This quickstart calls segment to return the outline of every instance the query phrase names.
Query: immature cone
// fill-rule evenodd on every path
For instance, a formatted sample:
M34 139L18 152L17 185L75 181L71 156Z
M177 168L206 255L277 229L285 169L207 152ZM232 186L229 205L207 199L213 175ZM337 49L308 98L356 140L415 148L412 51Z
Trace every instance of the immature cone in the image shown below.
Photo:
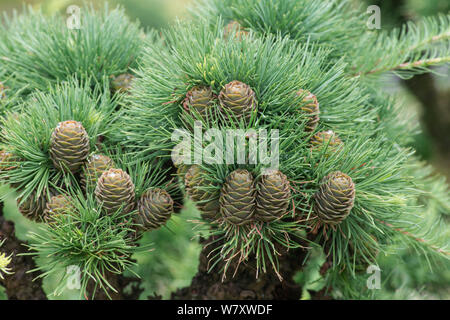
M326 224L335 225L340 223L349 215L352 208L353 208L355 196L355 186L351 178L347 175L339 171L337 171L329 174L323 179L320 188L314 196L314 211L320 220Z
M343 144L342 140L331 130L327 130L329 131L322 131L315 134L311 139L311 143L313 150L321 151L326 146L328 151L334 152L335 151L343 145Z
M67 170L73 173L79 170L88 156L89 152L89 136L81 123L73 120L67 120L69 121L60 122L54 130L51 137L50 148L49 150L54 166L60 170L66 171Z
M0 100L6 98L5 87L1 81L0 84Z
M270 222L276 220L285 214L289 206L291 192L290 191L290 184L286 176L281 172L277 170L261 176L261 178L257 184L256 210L255 215L255 219L265 222Z
M315 95L308 91L301 88L297 93L298 96L304 96L302 102L304 103L300 108L302 112L308 115L309 119L305 129L310 132L314 130L317 126L320 119L319 114L320 114L319 103Z
M236 39L240 40L242 37L243 36L248 34L248 31L245 31L242 27L239 22L232 20L234 21L230 21L224 29L224 38L226 39L231 35L232 35L234 31L234 35L236 38Z
M46 204L46 209L44 210L43 219L46 223L52 222L55 216L67 213L69 211L73 208L73 206L71 202L72 201L71 197L68 196L63 194L58 194L60 195L52 196L50 199Z
M157 188L152 188L143 193L138 202L138 213L136 217L136 223L140 225L143 230L149 230L156 229L164 225L170 218L174 211L173 206L173 200L169 194L164 190Z
M219 203L215 189L207 188L212 186L212 184L204 178L203 173L200 167L196 165L192 165L187 171L184 177L185 189L187 194L196 204L201 213L202 217L209 220L214 220L218 217L219 211Z
M92 154L87 160L84 166L83 173L81 180L82 185L86 188L87 184L94 186L97 184L98 179L102 174L104 172L114 167L114 162L110 157L100 154Z
M133 79L134 81L134 76L130 74L126 73L118 75L112 78L111 85L111 90L114 92L120 92L118 91L125 92L129 92Z
M108 214L113 214L121 208L124 214L128 213L134 208L135 192L135 187L128 174L120 169L110 169L102 174L98 180L95 192L95 196L98 202L103 204L103 210Z
M0 150L0 172L4 171L8 171L14 168L16 168L15 167L14 163L17 161L12 153L4 150Z
M237 169L228 176L225 183L222 188L219 201L220 205L220 211L225 220L230 223L236 225L243 225L251 222L255 213L256 201L256 190L255 188L252 174L246 170L241 169Z
M193 88L187 92L186 97L183 103L183 107L185 111L189 113L194 114L194 110L198 114L204 119L210 115L211 109L214 105L214 101L215 97L214 93L212 91L211 87L202 86L198 86Z
M32 193L21 205L22 200L20 197L17 201L20 213L25 217L29 219L40 223L43 219L44 212L46 205L47 199L44 192L40 196L36 196L36 193Z
M220 93L218 98L222 109L225 115L228 115L232 119L236 118L237 120L244 119L248 122L252 115L256 110L257 101L256 100L254 91L246 84L240 81L234 80L224 86Z

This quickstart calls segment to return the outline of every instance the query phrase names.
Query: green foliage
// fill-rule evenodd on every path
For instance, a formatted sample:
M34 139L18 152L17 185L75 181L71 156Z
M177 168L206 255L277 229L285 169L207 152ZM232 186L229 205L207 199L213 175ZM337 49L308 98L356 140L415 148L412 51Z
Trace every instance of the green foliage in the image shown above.
M128 218L134 211L128 215L124 215L120 210L110 215L102 214L101 207L91 194L85 197L82 193L70 192L73 207L64 214L54 216L54 222L42 227L38 232L32 234L29 247L32 254L45 259L45 263L35 269L42 272L38 277L45 277L51 274L59 273L71 266L75 266L79 268L81 275L81 287L80 294L86 295L87 286L89 281L95 281L94 288L116 290L108 282L107 274L120 274L125 270L129 270L133 264L130 256L137 250L149 250L145 247L137 247L132 236L133 232L132 220ZM66 271L60 280L60 284L52 294L57 295L67 286L68 277L72 274ZM89 298L94 298L95 289L90 294Z
M195 120L202 120L203 128L237 129L258 134L259 129L279 131L280 171L287 176L291 187L290 207L281 219L266 223L253 221L243 226L230 225L222 216L213 221L196 219L198 234L211 239L210 272L236 271L241 263L254 260L256 275L272 271L279 276L279 257L288 249L303 247L308 253L297 279L304 287L303 298L308 298L310 292L332 287L334 298L375 298L391 294L387 290L379 294L365 287L364 266L382 263L389 275L399 272L379 256L415 256L413 263L446 266L449 260L448 219L450 199L448 185L415 159L408 145L418 129L405 118L397 98L388 98L381 85L385 79L379 75L391 71L403 77L429 71L428 66L449 62L449 16L441 15L388 32L369 31L364 25L364 14L349 1L285 0L200 1L193 9L194 21L177 23L158 33L151 30L143 40L137 25L129 23L120 9L97 14L91 9L83 10L81 30L67 30L62 19L31 11L5 20L5 26L0 30L2 75L9 89L2 110L10 109L2 122L1 147L17 156L15 166L0 176L17 188L21 198L48 191L51 187L70 194L74 200L74 209L32 234L30 246L33 255L38 256L43 277L63 275L55 294L59 294L67 278L63 271L70 265L79 266L83 276L81 294L85 293L90 278L104 289L109 287L107 273L119 274L125 271L154 276L143 281L147 294L157 287L167 298L176 285L163 288L156 276L172 281L176 277L190 277L196 272L193 264L182 273L167 266L181 250L189 251L191 259L200 249L179 239L193 235L181 221L187 217L175 215L167 229L150 233L143 241L155 240L162 255L146 256L147 246L138 247L136 239L130 237L134 227L131 217L137 213L105 215L89 190L85 196L77 184L78 176L64 174L54 168L48 154L50 136L57 123L66 119L82 122L90 137L91 151L106 154L132 178L137 198L150 187L161 187L170 192L176 202L182 200L170 158L171 152L178 141L172 141L172 132L184 127L190 139ZM186 113L182 106L188 92L195 86L209 86L216 97L228 82L239 80L254 90L257 109L248 122L240 121L223 111L218 100L214 100L206 122L198 113ZM348 217L336 226L328 225L313 213L314 197L324 177L335 170L347 174L355 184L356 194L354 205ZM264 168L262 164L203 164L204 191L217 200L228 176L235 169L247 169L257 181ZM305 129L309 119L300 109L305 103L299 89L307 90L316 96L320 106L320 124L311 132ZM136 78L129 93L110 96L109 77L123 72L134 72ZM311 146L311 136L326 130L334 131L343 144L334 149L328 141L319 148ZM239 22L246 32L237 37L226 36L223 29L232 20ZM447 279L445 274L429 278L407 271L418 285L425 279ZM321 270L324 262L331 264L325 274ZM173 250L172 238L180 247ZM130 260L134 253L139 265ZM384 283L395 286L389 277ZM171 224L177 235L170 235Z
M108 77L122 73L135 66L141 49L142 37L138 24L131 23L120 7L110 11L106 5L101 12L96 11L91 7L87 6L81 7L80 29L69 29L66 24L67 17L61 16L46 16L42 13L29 8L22 14L15 13L12 17L5 16L2 22L0 32L2 40L0 46L0 52L2 63L2 67L8 74L14 76L10 83L16 88L26 87L29 93L34 89L44 90L60 81L70 80L74 75L80 80L90 80L91 84L99 83L103 86L108 83Z
M20 113L11 113L2 120L1 142L5 149L13 154L17 158L17 162L13 169L0 173L1 177L20 190L19 194L24 200L35 191L38 195L49 190L53 186L60 186L64 179L74 180L72 176L65 176L53 166L49 153L50 138L53 131L59 122L67 120L73 120L81 122L85 128L90 138L91 149L95 149L97 140L100 135L107 135L115 105L110 99L108 90L101 93L100 89L95 89L92 94L87 84L78 85L76 79L56 86L45 92L36 91L19 106Z

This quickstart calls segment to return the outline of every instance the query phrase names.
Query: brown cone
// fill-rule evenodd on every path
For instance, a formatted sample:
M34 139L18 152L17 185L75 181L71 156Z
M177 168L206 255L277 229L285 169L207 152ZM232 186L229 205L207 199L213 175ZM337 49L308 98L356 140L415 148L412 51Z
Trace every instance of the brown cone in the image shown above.
M222 188L219 201L220 205L220 211L225 220L230 223L236 225L243 225L249 223L253 220L256 204L256 191L252 174L246 170L241 169L237 169L228 176Z
M131 212L134 208L135 192L135 187L128 174L120 169L110 169L102 174L98 180L95 192L95 197L99 203L103 204L103 209L108 215L117 212L121 207L124 214Z
M299 96L305 95L302 101L304 103L301 107L301 112L309 117L305 130L309 132L313 131L317 126L320 119L319 113L320 115L319 103L315 95L308 91L301 88L297 93L298 97Z
M246 84L240 81L234 80L224 86L220 93L218 98L223 112L225 116L228 116L230 120L237 119L237 120L244 119L248 123L252 115L256 111L257 103L254 91Z
M173 200L167 191L157 188L152 188L143 193L138 202L138 212L136 218L136 223L140 225L143 230L151 230L156 229L164 225L170 218L174 211L173 206Z
M51 137L49 152L54 165L57 169L64 171L68 170L73 173L79 170L88 156L89 152L89 138L87 133L83 126L80 122L70 120L68 121L60 122L54 130Z
M269 174L262 175L257 184L257 195L256 200L257 204L255 218L264 222L271 222L283 216L288 210L291 192L289 180L287 178L281 171L274 171Z
M325 224L334 225L341 223L345 219L346 219L354 205L355 193L355 186L351 178L347 175L339 171L331 173L323 178L321 186L314 196L314 211L318 218Z

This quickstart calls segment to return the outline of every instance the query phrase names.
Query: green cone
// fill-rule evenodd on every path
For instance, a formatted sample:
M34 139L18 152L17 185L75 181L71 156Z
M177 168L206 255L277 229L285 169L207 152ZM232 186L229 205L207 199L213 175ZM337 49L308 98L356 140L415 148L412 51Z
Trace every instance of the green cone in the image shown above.
M320 119L319 113L320 115L319 103L315 95L308 91L309 90L300 89L297 93L298 96L302 96L305 95L302 101L304 104L300 107L301 111L309 117L305 130L309 132L313 131L317 126Z
M64 171L68 170L73 173L79 170L88 156L89 152L89 138L86 131L80 122L70 120L68 121L60 122L54 130L51 137L49 152L54 165L57 169Z
M252 174L246 170L241 169L237 169L228 176L222 188L219 201L220 205L220 211L225 220L230 223L236 225L243 225L251 222L255 213L256 201L256 188L255 188Z
M92 154L87 160L84 166L83 170L83 174L81 178L82 187L86 188L88 184L91 186L96 186L98 179L102 173L114 167L114 162L110 157L100 154Z
M286 176L281 171L274 171L267 175L262 175L257 184L256 210L255 219L265 222L271 222L283 216L288 210L291 192L290 189L290 184Z
M138 213L136 217L136 223L142 226L142 230L149 230L156 229L164 225L170 218L174 211L173 206L173 200L169 194L164 190L157 188L153 188L146 191L140 198L138 202Z
M36 196L36 193L32 193L21 205L22 200L20 197L17 201L18 207L21 214L28 219L38 222L42 222L47 200L44 192L40 196Z
M113 93L118 92L129 92L130 89L133 81L135 77L132 75L128 73L124 73L119 75L112 78L111 85L111 89Z
M241 40L243 36L248 35L249 32L244 29L241 25L241 24L236 21L232 20L225 26L224 31L224 38L227 39L234 34L234 36L237 40Z
M311 139L312 150L315 151L319 152L323 150L323 148L327 147L327 153L337 152L336 151L343 146L343 142L341 140L332 130L327 130L329 131L322 131L315 134Z
M4 150L0 150L0 172L4 171L2 172L8 171L15 168L16 166L14 165L17 160L15 156L10 152L8 152Z
M355 186L351 178L347 175L339 171L331 173L324 178L319 189L314 196L314 211L320 220L326 224L336 225L340 223L349 215L352 208L353 208L355 196Z
M218 195L214 188L207 188L212 186L210 182L205 180L204 175L200 167L196 165L192 165L187 171L184 178L185 185L185 189L187 194L196 204L201 213L202 218L210 220L216 220L219 214L219 206Z
M3 99L7 98L6 97L6 93L5 90L6 92L5 88L6 89L2 82L0 82L0 100Z
M122 207L122 211L124 214L128 213L134 209L135 191L135 187L128 174L120 169L110 169L102 174L98 180L95 192L95 196L98 202L103 204L103 210L108 214L113 214Z
M52 222L55 216L63 214L69 211L73 208L73 206L71 202L72 200L70 196L59 194L60 195L52 196L50 199L46 204L46 208L45 208L43 216L43 220L48 223Z
M191 114L197 113L204 119L208 118L211 112L211 108L214 107L214 101L216 97L213 93L211 87L202 86L198 86L193 88L187 92L186 97L183 104L185 111Z
M231 119L235 118L238 120L243 119L248 122L252 115L256 111L257 103L254 91L246 84L240 81L234 80L224 86L219 95L219 99L222 110L224 115L228 115Z

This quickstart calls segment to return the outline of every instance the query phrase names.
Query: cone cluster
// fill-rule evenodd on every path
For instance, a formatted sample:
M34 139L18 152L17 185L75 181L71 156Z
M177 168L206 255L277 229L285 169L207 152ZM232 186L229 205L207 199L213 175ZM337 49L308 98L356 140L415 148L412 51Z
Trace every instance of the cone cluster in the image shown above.
M140 198L137 205L138 209L138 213L135 217L136 223L140 225L143 230L151 230L156 229L164 225L170 218L174 211L173 204L173 200L167 191L159 188L151 188L144 193Z
M73 173L77 172L81 168L89 153L89 136L81 123L73 120L67 120L59 123L52 133L49 152L54 165L58 169L62 171L69 171Z
M210 220L214 220L218 217L219 211L219 203L216 190L210 182L205 180L204 173L199 166L193 164L187 171L184 177L184 183L186 192L189 198L195 202L197 206L200 211L203 218Z
M249 85L239 81L234 80L224 86L217 97L211 87L203 86L197 86L188 91L184 100L183 105L185 112L192 115L196 114L200 115L203 119L207 119L209 115L213 115L218 99L219 110L225 118L231 121L236 120L240 121L242 119L248 123L253 113L256 112L257 103L254 92Z
M337 171L329 174L323 179L319 189L314 196L314 204L313 209L318 218L324 223L330 225L336 225L340 223L349 215L352 208L353 208L355 196L355 186L351 178L347 175L339 171Z
M117 212L121 207L124 214L131 212L134 208L135 204L135 187L129 175L121 169L116 169L112 168L102 173L102 174L98 180L95 190L95 196L97 201L103 205L103 211L109 214Z
M304 96L302 103L303 103L300 108L301 112L308 116L309 120L308 121L305 129L309 132L314 131L317 126L320 119L320 114L319 103L316 96L307 90L301 89L297 93L298 96Z

